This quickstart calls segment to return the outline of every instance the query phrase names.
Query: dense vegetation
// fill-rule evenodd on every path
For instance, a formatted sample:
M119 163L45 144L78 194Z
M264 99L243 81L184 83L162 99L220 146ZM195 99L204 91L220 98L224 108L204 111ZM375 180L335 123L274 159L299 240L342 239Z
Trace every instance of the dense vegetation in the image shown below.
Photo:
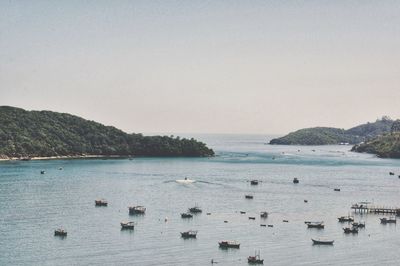
M290 133L283 137L274 139L270 141L270 144L295 145L324 145L346 143L353 144L357 144L371 138L390 132L393 122L394 121L387 117L383 117L382 119L378 119L376 122L363 124L346 130L337 128L319 127L303 129Z
M386 158L400 158L400 132L395 132L397 133L392 133L381 136L361 144L355 145L352 149L352 151L370 153L375 154L379 157Z
M390 132L372 139L368 140L364 143L358 144L360 145L355 145L352 149L352 151L370 153L375 154L379 157L386 158L400 158L400 120L396 120L393 124L391 128Z
M186 156L190 157L209 156L213 156L214 152L203 143L195 140L176 137L160 136L144 136L141 134L128 134L112 126L105 126L99 123L68 114L48 111L28 111L18 108L6 106L0 106L0 158L17 157L37 157L60 156L93 155L104 155L108 156L112 155L129 156Z

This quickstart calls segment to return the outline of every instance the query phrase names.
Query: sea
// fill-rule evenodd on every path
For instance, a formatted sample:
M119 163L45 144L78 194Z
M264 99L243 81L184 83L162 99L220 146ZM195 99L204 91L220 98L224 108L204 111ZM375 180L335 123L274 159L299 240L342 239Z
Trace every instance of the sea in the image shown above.
M43 160L0 162L0 265L248 265L247 257L259 253L266 265L400 265L400 230L396 224L381 224L379 218L390 216L381 214L354 214L350 207L357 202L367 202L371 205L400 208L400 160L378 158L372 155L350 152L351 146L283 146L267 145L272 136L264 135L222 135L201 134L193 136L209 145L217 154L211 158L154 158ZM350 224L337 222L339 216L353 215L356 221L365 222L365 229L360 229L358 234L345 235L342 229ZM240 242L240 249L219 249L218 241L233 240ZM204 210L190 219L182 219L181 214L194 205ZM129 216L128 206L141 205L147 207L144 215ZM304 221L324 221L325 229L308 229ZM333 246L313 245L311 238L335 240ZM183 239L179 233L197 229L197 239ZM135 230L121 230L120 221L135 221ZM108 207L95 207L94 200L102 197L108 201ZM64 238L53 236L56 228L64 228L69 234ZM185 177L197 181L190 184L176 183ZM263 210L270 214L266 219L259 218ZM255 179L260 181L258 185L251 185L249 181ZM245 199L246 194L253 195L253 199ZM299 184L293 184L293 178L298 178Z

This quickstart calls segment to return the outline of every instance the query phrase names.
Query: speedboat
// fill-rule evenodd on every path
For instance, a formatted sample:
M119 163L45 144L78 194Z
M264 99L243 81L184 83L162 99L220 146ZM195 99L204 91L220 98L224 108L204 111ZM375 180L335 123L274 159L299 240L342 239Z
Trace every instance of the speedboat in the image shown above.
M181 179L175 180L175 182L183 184L187 184L194 183L197 181L195 180L190 179L186 177L183 179Z

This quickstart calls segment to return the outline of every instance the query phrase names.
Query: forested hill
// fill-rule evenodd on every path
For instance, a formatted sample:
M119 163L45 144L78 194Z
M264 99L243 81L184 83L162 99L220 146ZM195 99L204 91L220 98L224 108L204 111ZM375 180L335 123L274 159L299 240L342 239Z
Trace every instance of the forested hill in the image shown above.
M114 155L125 156L177 156L194 157L213 156L214 152L203 143L195 140L176 137L160 136L144 136L141 134L129 134L111 126L105 126L99 123L81 118L70 114L47 111L28 111L18 108L6 106L0 106L0 158L21 157L79 156L82 155L101 155L110 156Z
M400 120L396 120L393 124L390 132L376 137L358 145L355 145L351 150L357 152L362 152L375 154L379 157L386 158L400 158Z
M383 117L372 123L367 123L356 126L347 130L343 129L326 127L320 127L301 129L291 133L283 137L274 139L270 141L270 144L295 145L325 145L345 143L356 144L389 132L394 121L387 117Z

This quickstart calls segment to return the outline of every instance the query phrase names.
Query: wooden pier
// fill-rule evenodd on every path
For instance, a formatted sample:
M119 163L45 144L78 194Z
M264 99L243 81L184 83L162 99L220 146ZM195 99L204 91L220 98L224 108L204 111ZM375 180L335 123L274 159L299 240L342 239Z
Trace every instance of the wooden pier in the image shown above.
M355 213L366 213L385 214L389 214L396 215L400 216L400 208L392 207L372 206L371 206L367 204L353 204L351 207L351 209L353 209Z

